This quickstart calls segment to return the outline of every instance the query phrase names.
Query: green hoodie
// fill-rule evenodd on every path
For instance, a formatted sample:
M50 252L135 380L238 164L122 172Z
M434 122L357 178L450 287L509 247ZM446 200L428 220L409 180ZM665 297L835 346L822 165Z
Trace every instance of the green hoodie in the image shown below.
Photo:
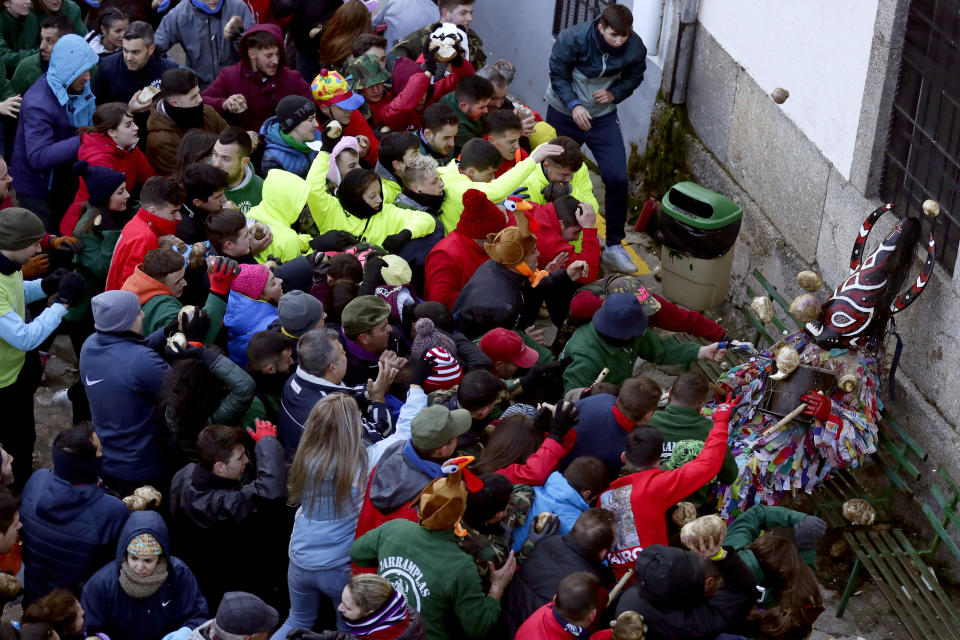
M303 179L292 173L278 169L270 170L263 182L262 199L259 204L250 208L247 213L247 217L268 225L273 235L273 242L255 258L260 263L266 262L270 254L285 262L301 256L310 250L309 244L311 236L295 232L291 227L299 218L302 210L307 201L309 187Z
M453 91L439 99L438 102L446 104L452 108L459 118L458 129L455 139L455 148L458 153L468 141L474 138L482 138L484 135L484 118L482 117L475 121L470 120L467 116L460 108Z
M32 12L23 18L14 17L7 9L0 9L0 59L5 67L7 77L11 76L20 62L25 58L39 51L40 29L38 18Z
M82 37L86 36L88 30L82 19L80 6L72 0L63 0L60 11L55 15L65 15L73 24L75 29L74 33ZM42 24L45 18L55 14L37 11L36 4L41 0L36 0L30 10L31 14L36 17L38 24Z
M446 640L452 638L484 638L497 622L501 612L500 602L483 591L480 577L471 556L463 552L453 538L453 530L430 531L411 521L404 519L393 519L366 533L354 541L350 549L351 560L360 567L377 568L378 574L385 578L406 597L407 605L421 613L428 640Z
M776 527L792 527L805 518L807 514L782 507L757 504L743 512L728 529L723 545L736 550L743 561L751 569L758 586L769 586L772 581L766 577L753 551L745 548L764 533ZM815 571L815 549L798 549L799 557ZM762 604L771 607L773 600L771 590L767 589Z

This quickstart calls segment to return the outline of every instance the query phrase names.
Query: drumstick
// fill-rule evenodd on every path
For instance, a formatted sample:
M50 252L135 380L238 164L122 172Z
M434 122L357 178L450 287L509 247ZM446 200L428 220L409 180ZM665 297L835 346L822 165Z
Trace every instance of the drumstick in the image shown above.
M791 421L802 413L807 406L806 402L801 404L779 421L772 430L774 432L779 430L785 426Z
M608 598L609 602L618 596L620 592L626 588L628 582L633 575L635 570L631 567L610 592Z

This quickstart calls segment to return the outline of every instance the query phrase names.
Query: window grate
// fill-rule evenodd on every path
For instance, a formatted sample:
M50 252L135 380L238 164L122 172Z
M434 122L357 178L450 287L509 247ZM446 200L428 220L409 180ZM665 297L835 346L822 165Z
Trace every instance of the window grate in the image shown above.
M896 215L917 214L923 219L927 231L932 223L937 247L937 260L951 275L955 267L960 243L960 75L956 71L960 66L960 0L912 0L909 10L898 89L893 108L890 136L885 153L881 195L888 202L896 203ZM920 214L922 202L930 198L937 200L941 207L941 215L932 220ZM926 243L926 231L920 239Z
M605 7L615 3L615 0L556 0L553 27L553 35L555 36L565 29L597 18Z

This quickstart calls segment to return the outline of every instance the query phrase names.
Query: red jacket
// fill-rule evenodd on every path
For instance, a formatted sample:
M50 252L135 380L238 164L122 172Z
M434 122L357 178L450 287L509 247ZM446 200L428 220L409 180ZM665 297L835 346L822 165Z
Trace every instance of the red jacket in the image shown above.
M246 31L239 44L241 61L233 65L223 68L213 83L202 94L204 102L218 111L222 111L222 106L225 99L234 94L241 94L245 96L248 108L242 113L232 115L244 129L258 131L265 120L274 115L277 103L284 97L290 95L299 95L310 100L314 100L310 88L300 73L285 66L283 39L280 27L275 24L256 24ZM245 43L246 38L253 32L267 32L274 36L280 44L280 61L275 75L265 82L259 71L250 69Z
M720 470L727 450L727 422L718 422L714 424L699 455L676 470L648 469L619 478L612 483L609 490L601 495L597 506L610 509L617 515L616 527L618 535L608 557L612 569L618 579L634 566L637 554L645 547L655 544L668 545L666 510L702 487L714 478Z
M86 161L89 165L107 167L126 174L126 187L131 192L136 184L142 185L149 178L156 174L144 154L137 146L130 150L119 147L107 134L95 133L82 133L80 148L78 152L78 160ZM60 224L60 235L73 235L75 227L82 213L82 209L89 196L84 180L81 178L74 200L67 210Z
M537 609L519 628L515 636L516 640L571 640L575 636L561 627L553 612L553 603L551 602ZM599 640L611 637L609 629L596 632L590 636L591 640Z
M177 222L156 216L142 208L123 228L112 257L105 286L105 291L120 289L126 280L142 262L146 253L159 247L158 236L176 233Z
M419 103L430 86L430 80L426 73L417 73L410 77L400 94L396 95L388 91L378 103L368 103L371 109L374 125L379 127L384 124L394 131L416 130L420 128L423 110L454 89L459 80L476 72L467 60L459 67L450 66L451 73L434 83L432 95L418 108Z
M461 290L479 266L490 259L484 249L476 241L455 230L435 245L427 255L425 265L425 291L424 296L426 300L439 301L449 308L452 308Z
M540 253L538 260L538 267L542 269L561 252L567 251L569 256L565 266L576 260L585 260L589 266L589 276L578 281L582 283L592 282L599 277L599 267L601 255L601 251L596 228L582 229L582 236L581 251L577 253L573 245L565 240L561 234L561 226L553 203L545 204L532 203L534 217L540 224L540 229L536 231L537 247Z

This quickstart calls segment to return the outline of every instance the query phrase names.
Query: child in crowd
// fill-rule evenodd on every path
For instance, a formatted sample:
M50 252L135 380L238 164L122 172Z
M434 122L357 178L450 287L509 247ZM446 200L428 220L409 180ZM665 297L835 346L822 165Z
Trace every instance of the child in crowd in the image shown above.
M246 348L251 338L256 332L266 329L278 316L277 305L282 294L282 280L274 275L268 266L260 264L244 264L239 266L240 272L232 281L223 322L228 331L228 350L230 359L242 367L247 364Z

